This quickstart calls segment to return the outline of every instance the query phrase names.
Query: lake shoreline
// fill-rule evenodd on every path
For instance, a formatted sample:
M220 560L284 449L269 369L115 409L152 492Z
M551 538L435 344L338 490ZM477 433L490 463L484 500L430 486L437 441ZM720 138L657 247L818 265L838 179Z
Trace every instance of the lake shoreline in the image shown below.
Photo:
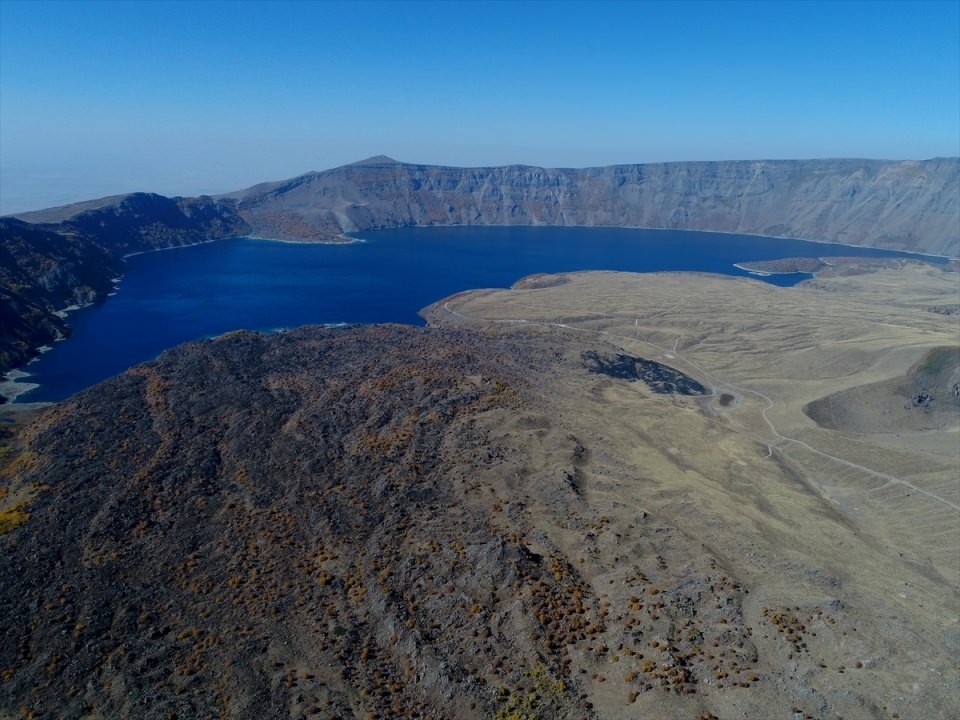
M579 270L610 269L628 272L654 272L666 269L673 271L711 272L751 277L778 285L789 285L795 282L770 279L771 274L796 275L808 280L812 275L806 272L775 273L761 266L755 267L756 257L746 261L706 267L700 264L701 255L739 257L750 257L756 253L762 263L769 263L773 253L785 252L782 257L791 257L789 246L778 247L778 243L814 244L821 247L849 248L851 252L885 254L913 257L917 260L950 261L946 257L838 243L782 238L716 231L681 230L612 226L485 225L431 225L399 228L390 228L340 235L341 241L289 240L249 235L205 240L200 242L153 249L127 254L124 259L169 250L221 244L222 240L247 241L251 247L261 243L274 243L280 245L323 246L334 248L373 243L378 254L388 250L387 244L373 238L373 233L396 233L403 238L412 233L424 233L407 247L406 256L397 256L389 267L377 265L379 254L370 258L365 257L362 266L352 265L358 261L340 256L340 265L368 275L380 273L374 281L379 285L385 284L387 277L403 276L415 285L423 270L415 265L432 264L439 253L446 253L444 261L434 269L449 278L464 277L461 285L441 291L441 295L478 286L488 286L490 282L477 276L473 268L453 268L458 264L484 263L490 260L472 244L464 247L466 254L461 257L456 246L458 239L476 233L489 235L503 259L498 268L501 275L516 266L517 274L507 278L498 277L497 282L508 285L519 277L538 272L549 274ZM669 267L639 267L632 257L602 259L605 246L624 247L628 256L632 247L640 254L685 254L682 248L690 246L696 249L686 251L691 262ZM23 381L34 374L28 366L40 357L36 356L28 363L7 373L0 381L0 393L15 402L20 402L17 398L43 384ZM562 253L566 245L590 245L590 233L601 233L597 248L599 267L588 253L569 259L576 266L559 268L553 253ZM347 323L408 322L415 325L415 320L397 320L393 310L375 315L377 319L358 319L349 313L334 312L334 318L310 318L306 324L321 324L334 320ZM113 290L93 303L99 305L114 296L128 272L114 279ZM276 324L247 324L248 328L290 327L281 316ZM87 306L72 305L56 312L62 318ZM258 260L251 265L235 265L254 275L260 272ZM450 239L437 237L445 229L456 229L459 233ZM715 242L702 237L707 233L728 238L729 242ZM527 238L508 237L508 229L529 234ZM542 232L555 232L557 236L544 243ZM301 278L302 287L308 292L312 282ZM419 282L430 288L434 280L421 278ZM316 276L322 282L328 278L325 270ZM174 341L174 345L189 340L193 335ZM652 234L632 238L630 232ZM536 253L531 247L541 249L543 260ZM142 362L156 355L138 358L135 362ZM298 257L309 263L309 258L298 253ZM413 309L409 316L414 317L420 306ZM395 303L391 300L381 298L378 302ZM526 252L534 252L533 258L526 258ZM423 305L429 304L436 296L431 296ZM240 319L237 326L243 326L245 321ZM666 236L662 240L656 236L662 233ZM209 335L204 330L198 337ZM754 250L741 249L754 246Z
M696 233L723 235L735 237L760 238L803 242L893 253L902 253L950 262L960 262L960 256L941 255L897 248L890 248L825 240L818 240L789 236L767 235L745 232L645 226L609 225L546 225L482 224L469 225L465 224L431 224L410 226L417 228L522 228L569 229L616 229L641 231L646 230L669 232ZM350 237L365 232L379 232L385 230L399 229L402 225L397 228L378 228L366 230L350 231L342 234ZM280 241L297 243L301 241ZM243 236L255 239L254 236Z

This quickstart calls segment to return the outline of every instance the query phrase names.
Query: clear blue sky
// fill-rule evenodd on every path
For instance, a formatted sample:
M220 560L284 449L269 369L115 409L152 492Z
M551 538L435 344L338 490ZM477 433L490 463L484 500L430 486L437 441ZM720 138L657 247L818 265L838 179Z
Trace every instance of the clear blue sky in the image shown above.
M0 0L0 213L137 190L185 195L223 192L385 153L405 161L466 166L524 163L555 167L680 160L845 157L916 159L960 154L960 2L618 2L365 3L303 2L49 2Z

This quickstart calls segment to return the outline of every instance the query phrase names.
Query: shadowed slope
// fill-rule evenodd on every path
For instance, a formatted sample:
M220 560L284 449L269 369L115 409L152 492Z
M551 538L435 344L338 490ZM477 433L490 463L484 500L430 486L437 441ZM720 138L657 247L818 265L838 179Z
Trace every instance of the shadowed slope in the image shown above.
M915 431L925 429L948 429L960 423L960 349L953 347L941 347L929 351L902 377L849 389L812 402L804 407L804 412L820 426L829 429L866 433Z

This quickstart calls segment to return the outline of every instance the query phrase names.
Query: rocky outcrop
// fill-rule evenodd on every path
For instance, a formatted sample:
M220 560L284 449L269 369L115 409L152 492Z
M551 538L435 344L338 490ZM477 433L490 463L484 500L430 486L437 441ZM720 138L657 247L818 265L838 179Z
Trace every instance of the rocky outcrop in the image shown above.
M86 304L104 296L112 288L112 279L123 271L122 259L88 237L75 232L47 229L9 218L2 218L0 224L0 329L0 371L20 366L33 357L37 348L64 336L67 331L66 325L56 312L68 306Z
M565 648L538 648L536 614L518 606L531 590L568 602L576 590L581 614L601 623L597 599L568 562L535 554L516 536L519 521L509 514L502 530L488 495L471 491L470 458L502 452L476 427L477 416L519 404L527 368L518 343L492 341L465 333L397 327L306 329L270 336L243 332L181 347L52 409L32 431L21 452L0 454L3 488L35 495L0 516L0 625L5 633L0 648L0 716L26 707L39 714L143 718L188 717L492 717L510 701L493 686L533 693L524 658L533 658L555 692L539 701L544 717L573 717L578 696L563 685L581 682L563 663ZM557 364L532 358L537 367Z
M233 211L231 206L208 197L190 198L171 198L149 193L135 193L122 196L19 215L17 219L51 228L62 233L80 235L115 254L124 255L136 252L193 244L214 239L239 236L248 232L249 228Z
M225 196L258 235L288 239L329 239L342 232L410 225L493 225L626 226L704 230L790 237L955 256L960 253L960 158L902 162L862 160L755 161L647 164L578 169L550 169L518 165L488 168L453 168L401 163L380 156L364 162L255 187Z
M957 646L948 629L951 579L911 559L894 563L886 538L862 541L870 522L832 507L794 456L765 455L751 428L738 432L703 411L706 401L685 396L693 378L620 350L594 333L559 333L531 324L449 328L394 326L304 328L268 335L240 331L184 345L36 414L32 423L0 429L0 717L207 718L447 718L451 720L771 717L770 708L792 708L789 718L959 717L956 686L928 668L953 668ZM923 593L923 603L891 601L891 589ZM902 556L925 539L919 528L897 547ZM900 653L917 637L932 638L904 662Z
M119 204L71 217L64 225L97 239L99 243L121 254L200 243L216 239L244 235L250 228L232 212L230 208L209 198L180 198L170 199L159 195L139 193L125 197Z
M23 365L37 354L38 348L66 335L70 330L57 313L65 307L101 301L113 287L113 280L124 272L123 256L132 253L241 235L248 231L247 225L233 211L230 205L208 198L168 198L154 194L136 193L130 195L26 214L19 218L0 217L0 373Z

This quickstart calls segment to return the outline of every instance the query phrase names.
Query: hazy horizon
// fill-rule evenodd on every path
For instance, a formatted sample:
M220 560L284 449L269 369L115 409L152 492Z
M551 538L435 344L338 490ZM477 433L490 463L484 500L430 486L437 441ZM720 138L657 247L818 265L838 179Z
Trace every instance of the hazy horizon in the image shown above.
M137 191L176 195L218 194L385 154L404 162L466 167L523 164L547 167L585 167L648 162L836 158L919 160L960 155L960 4L953 2L873 3L418 3L26 2L0 1L0 215Z

